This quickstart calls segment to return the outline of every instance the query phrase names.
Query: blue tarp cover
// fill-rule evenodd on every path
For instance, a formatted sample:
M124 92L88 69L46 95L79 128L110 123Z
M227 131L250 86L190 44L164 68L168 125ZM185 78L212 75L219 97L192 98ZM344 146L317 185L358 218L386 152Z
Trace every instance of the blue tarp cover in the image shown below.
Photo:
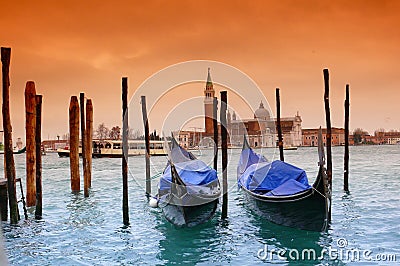
M262 194L269 193L265 195L274 196L292 195L311 188L308 182L307 176L304 170L290 164L277 160L278 161L256 163L249 166L243 174L239 175L238 185L244 187L253 192ZM240 164L238 167L238 174L239 172Z
M267 159L262 155L256 153L251 149L244 149L246 150L242 150L240 157L238 166L237 171L237 175L238 177L242 175L249 166L255 164L265 162L267 162Z
M184 183L188 186L193 185L198 186L205 185L217 180L217 172L202 161L197 159L178 163L175 163L175 167L180 177ZM160 190L169 190L171 186L171 168L169 164L165 170L160 180L159 187Z
M267 193L264 195L271 196L286 196L296 194L305 190L309 189L310 187L308 184L306 185L299 182L293 179L290 179L278 187Z
M175 145L178 145L171 149L171 156L172 160L175 164L187 161L196 159L196 157L191 153L181 147L177 144Z

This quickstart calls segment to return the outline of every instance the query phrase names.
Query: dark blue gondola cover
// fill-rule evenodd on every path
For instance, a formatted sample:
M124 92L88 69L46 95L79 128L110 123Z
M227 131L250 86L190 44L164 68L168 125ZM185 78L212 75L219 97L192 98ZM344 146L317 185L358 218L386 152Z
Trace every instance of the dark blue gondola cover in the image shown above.
M270 196L283 196L296 194L312 187L308 183L307 175L304 170L290 164L278 160L272 162L268 162L264 159L257 159L255 155L260 156L249 149L242 150L242 152L238 168L238 185L244 187L253 192L263 194ZM245 163L248 167L244 167ZM253 161L257 161L252 164Z
M175 163L175 167L180 177L184 183L188 186L192 185L196 186L200 186L205 185L217 180L217 172L202 161L197 159L177 163ZM171 184L171 169L169 164L164 171L163 175L160 180L159 187L160 190L170 190Z
M237 170L237 175L238 177L245 172L247 168L251 165L264 162L267 162L267 159L262 155L256 153L251 149L246 149L242 150Z

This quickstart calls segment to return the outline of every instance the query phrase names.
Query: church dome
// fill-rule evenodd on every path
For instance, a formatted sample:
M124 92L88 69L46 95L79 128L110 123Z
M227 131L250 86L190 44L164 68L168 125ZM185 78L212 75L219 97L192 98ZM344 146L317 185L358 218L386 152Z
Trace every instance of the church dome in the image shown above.
M254 118L264 120L270 120L270 114L267 109L265 109L263 104L261 100L261 102L259 108L255 111L254 116Z

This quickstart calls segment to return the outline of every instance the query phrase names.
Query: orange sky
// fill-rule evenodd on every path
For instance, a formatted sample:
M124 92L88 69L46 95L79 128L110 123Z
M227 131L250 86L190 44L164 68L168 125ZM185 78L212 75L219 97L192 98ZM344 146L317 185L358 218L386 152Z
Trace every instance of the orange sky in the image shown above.
M121 122L121 76L128 76L130 96L144 80L154 73L170 65L189 60L214 60L234 66L250 76L260 87L275 111L275 87L281 87L282 116L294 115L298 110L302 116L304 129L324 125L322 68L329 68L331 76L331 109L333 126L343 127L343 106L345 83L351 83L351 129L361 127L371 132L378 128L400 129L399 103L400 27L400 1L178 1L51 1L24 1L14 0L1 2L0 31L0 46L12 47L11 74L11 107L14 138L24 136L24 91L26 80L36 81L37 92L43 95L43 140L68 133L68 108L70 96L83 91L93 100L95 126L104 121L109 128ZM160 128L159 122L150 122L151 127ZM141 123L131 127L142 129ZM206 78L207 68L202 75ZM202 90L205 84L198 84Z

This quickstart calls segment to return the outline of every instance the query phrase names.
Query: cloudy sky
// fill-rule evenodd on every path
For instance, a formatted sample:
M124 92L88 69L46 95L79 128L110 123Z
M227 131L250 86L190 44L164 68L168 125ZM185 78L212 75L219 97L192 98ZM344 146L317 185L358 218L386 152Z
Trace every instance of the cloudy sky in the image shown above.
M327 67L330 71L332 124L337 127L343 127L343 107L345 84L349 82L351 90L351 130L360 127L372 132L377 128L400 129L399 103L400 27L400 1L285 1L170 1L84 1L80 0L58 1L25 1L15 0L1 2L0 31L0 46L12 47L11 70L11 100L12 123L15 138L24 136L24 90L26 81L35 80L37 93L43 95L43 139L51 138L68 133L68 109L70 97L84 91L93 101L95 126L103 122L110 127L121 124L121 77L128 76L129 95L133 96L137 88L150 76L171 65L191 60L210 60L228 64L249 76L259 87L274 110L275 87L281 88L282 116L293 116L298 110L302 116L304 129L324 125L323 85L322 69ZM205 84L190 84L193 89L188 97L201 94ZM152 128L161 129L161 120L149 121ZM171 111L158 108L158 117ZM206 79L207 71L206 67L198 75ZM172 92L170 102L185 97L175 97ZM142 129L142 124L137 124L130 127ZM249 92L248 98L258 97ZM218 79L217 73L212 73L214 79ZM249 101L258 102L258 98Z

